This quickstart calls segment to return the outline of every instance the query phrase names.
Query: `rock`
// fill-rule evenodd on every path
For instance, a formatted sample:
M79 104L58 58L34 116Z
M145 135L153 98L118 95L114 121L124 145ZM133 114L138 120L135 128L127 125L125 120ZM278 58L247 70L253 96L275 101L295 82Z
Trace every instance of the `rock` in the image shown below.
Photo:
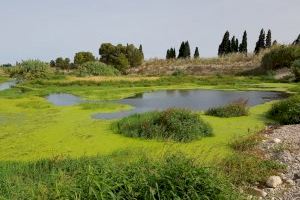
M270 177L269 177L266 183L268 187L275 188L281 184L282 184L282 179L278 176L272 176Z
M286 183L290 185L294 185L295 184L293 180L289 179L285 181L287 182Z
M250 190L250 194L251 194L258 197L266 197L267 195L267 193L265 191L258 188L251 188Z
M281 142L281 140L277 138L275 138L274 137L273 142L277 144Z
M300 172L294 174L294 178L292 179L296 180L300 179Z

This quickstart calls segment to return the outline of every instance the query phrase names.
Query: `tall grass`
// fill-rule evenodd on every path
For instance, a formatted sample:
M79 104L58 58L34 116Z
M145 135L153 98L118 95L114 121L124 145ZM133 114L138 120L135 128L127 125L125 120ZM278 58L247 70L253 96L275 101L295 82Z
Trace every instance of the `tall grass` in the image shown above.
M0 163L0 198L5 199L101 199L105 200L110 199L168 199L190 199L235 200L240 199L240 196L226 179L217 173L214 169L200 166L193 161L182 154L172 154L159 159L154 160L143 156L135 161L127 162L116 162L111 156L105 157L81 158L77 160L63 159L42 160L37 162L27 163Z
M116 122L113 126L117 133L130 137L136 137L148 139L171 140L182 142L187 142L201 138L201 137L210 136L212 135L212 128L206 123L196 114L188 110L182 109L168 109L161 112L157 111L140 114L135 114L131 116L122 119Z
M205 113L207 115L221 117L227 118L230 117L235 117L244 116L248 115L248 110L247 104L248 100L240 99L224 106L217 107L213 108L209 108Z

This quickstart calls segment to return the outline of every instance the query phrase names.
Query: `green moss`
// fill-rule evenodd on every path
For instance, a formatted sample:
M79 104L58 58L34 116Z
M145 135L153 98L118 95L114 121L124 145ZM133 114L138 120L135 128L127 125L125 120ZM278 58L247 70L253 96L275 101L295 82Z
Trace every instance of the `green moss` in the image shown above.
M208 78L190 77L183 78L183 83L178 83L176 79L166 77L162 80L151 83L150 86L145 86L144 81L136 83L105 83L98 85L72 85L60 86L56 84L43 85L30 83L26 83L21 86L27 89L15 88L0 92L0 160L36 160L42 158L48 158L54 155L67 155L73 158L84 156L105 155L124 149L130 149L138 152L141 148L146 150L152 155L158 155L166 151L178 150L201 159L201 162L211 162L228 156L233 153L228 143L234 138L252 133L263 128L266 121L264 117L267 110L271 107L271 103L264 104L249 109L249 115L235 118L220 118L208 116L198 113L204 121L210 124L214 131L214 137L205 137L200 140L185 144L130 138L113 133L110 127L113 121L107 120L94 120L90 116L97 112L112 112L131 108L125 105L106 103L87 104L64 107L56 107L46 101L43 96L53 92L66 92L81 96L88 99L118 99L130 96L140 92L165 89L189 89L194 88L217 89L249 89L286 91L291 88L298 88L298 84L268 83L258 83L257 79L251 84L247 78L237 78L237 83L233 84L235 78L225 78L219 82L232 82L232 85L200 85ZM63 82L63 80L53 80L57 82Z

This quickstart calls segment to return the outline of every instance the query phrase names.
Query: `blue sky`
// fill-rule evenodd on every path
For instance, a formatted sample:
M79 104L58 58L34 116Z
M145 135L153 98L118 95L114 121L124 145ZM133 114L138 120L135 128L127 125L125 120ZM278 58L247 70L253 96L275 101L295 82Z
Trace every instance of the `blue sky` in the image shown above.
M197 0L91 0L0 0L0 63L5 63L19 61L23 59L39 59L47 61L60 56L73 58L76 51L90 51L98 56L98 48L102 42L143 44L145 56L149 58L158 57L164 57L167 49L173 46L177 49L182 40L189 40L192 48L198 46L200 50L200 56L205 57L216 56L218 46L226 30L240 38L245 29L248 33L249 49L252 51L261 28L272 29L273 38L282 43L290 43L300 34L300 0L211 0L207 1Z

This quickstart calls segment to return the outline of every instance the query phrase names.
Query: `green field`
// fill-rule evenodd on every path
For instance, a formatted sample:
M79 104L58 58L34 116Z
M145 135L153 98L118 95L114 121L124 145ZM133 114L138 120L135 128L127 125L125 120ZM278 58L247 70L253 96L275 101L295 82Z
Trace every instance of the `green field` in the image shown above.
M111 127L112 120L93 120L90 115L99 112L109 112L130 109L130 106L111 103L104 103L93 105L81 105L62 107L54 106L47 102L43 96L53 92L66 92L81 96L87 99L117 99L129 96L139 92L164 89L182 89L189 88L222 89L262 90L283 91L292 91L300 86L294 84L276 83L268 80L264 83L259 83L261 79L237 78L228 77L218 78L219 81L215 82L216 77L192 77L168 78L148 81L142 80L137 82L113 80L101 82L74 82L61 79L47 81L26 83L10 90L0 92L0 160L7 161L29 161L58 156L69 156L74 159L83 156L108 155L121 150L129 150L137 154L142 150L152 155L159 155L167 151L180 150L198 158L202 162L216 161L233 153L228 144L235 138L258 131L264 127L266 120L264 115L272 103L251 107L249 116L230 118L209 117L199 113L213 128L214 137L209 137L186 144L129 138L113 133ZM213 82L218 84L210 84Z

